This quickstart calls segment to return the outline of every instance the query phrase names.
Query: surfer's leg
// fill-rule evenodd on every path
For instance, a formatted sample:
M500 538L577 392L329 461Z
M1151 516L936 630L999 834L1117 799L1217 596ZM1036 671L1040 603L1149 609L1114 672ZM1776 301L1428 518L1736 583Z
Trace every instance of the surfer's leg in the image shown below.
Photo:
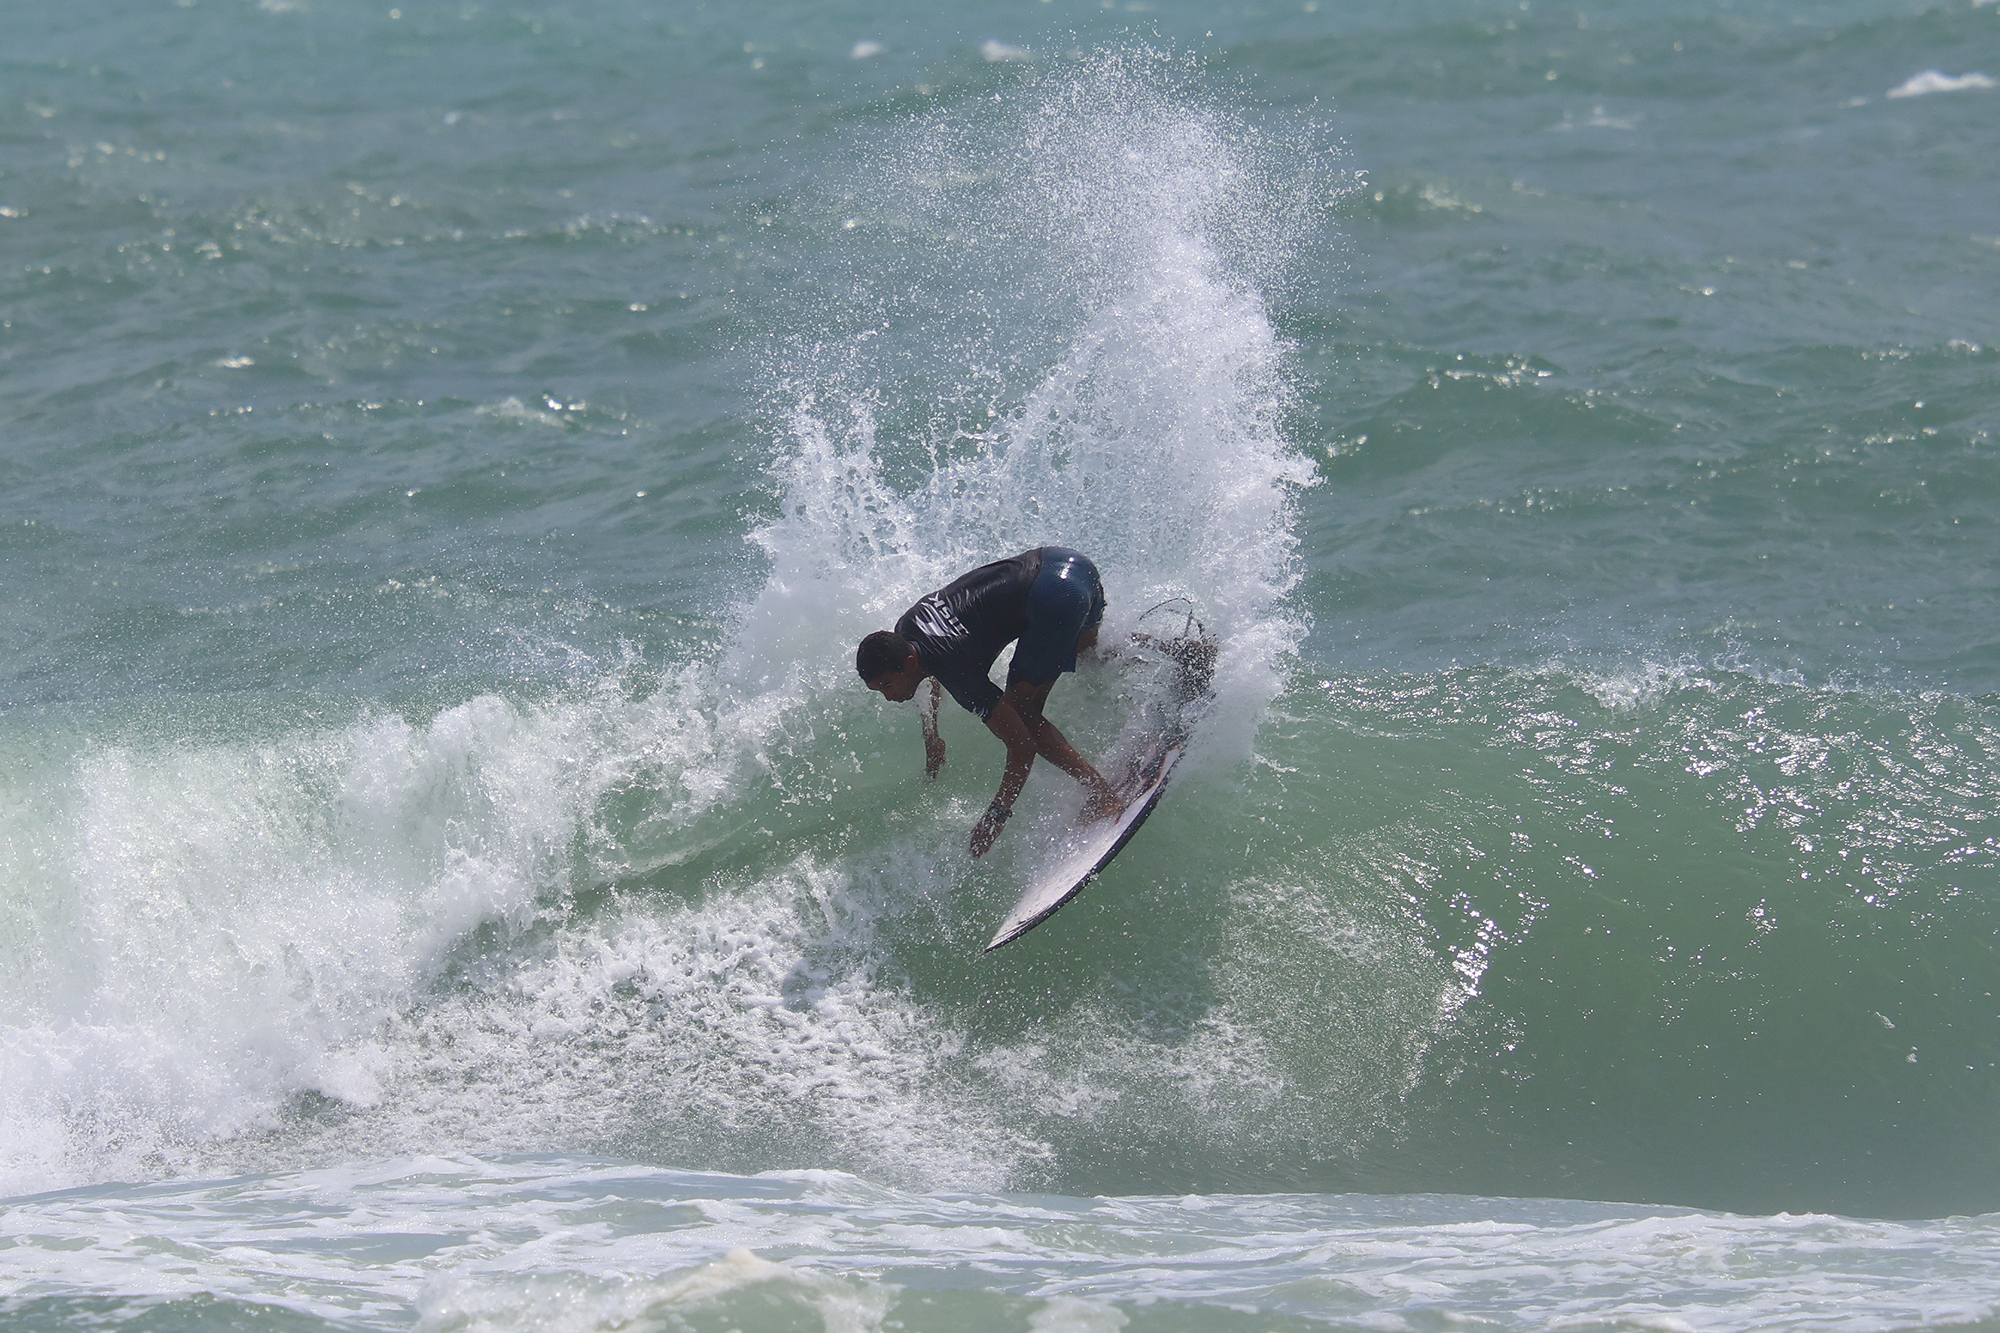
M1123 810L1124 801L1089 762L1075 750L1060 730L1044 716L1043 709L1054 683L1013 682L1004 694L1020 716L1035 744L1037 754L1073 777L1091 791L1083 812L1088 819L1109 817Z
M1063 548L1045 548L1042 571L1029 593L1026 627L1018 641L1009 669L1005 696L1018 712L1035 744L1037 754L1080 781L1091 792L1084 813L1092 819L1114 815L1124 807L1120 796L1042 713L1047 698L1061 674L1075 670L1078 651L1094 643L1105 605L1096 569L1086 557Z

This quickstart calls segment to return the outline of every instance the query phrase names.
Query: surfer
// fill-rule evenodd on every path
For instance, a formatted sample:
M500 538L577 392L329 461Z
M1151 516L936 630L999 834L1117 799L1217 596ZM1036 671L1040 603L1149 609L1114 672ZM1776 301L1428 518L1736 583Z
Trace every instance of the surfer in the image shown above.
M1095 646L1106 605L1098 570L1086 556L1068 548L1047 546L984 565L920 599L888 630L868 634L857 649L856 668L866 686L893 702L909 702L928 679L930 685L920 709L928 776L934 779L945 761L945 747L937 729L940 684L963 707L981 718L1008 750L999 791L971 834L970 849L981 856L1001 833L1038 753L1082 783L1089 793L1084 810L1085 819L1103 819L1121 813L1125 801L1042 714L1045 701L1061 673L1075 671L1077 654ZM1018 639L1004 691L994 685L988 672L1002 648Z

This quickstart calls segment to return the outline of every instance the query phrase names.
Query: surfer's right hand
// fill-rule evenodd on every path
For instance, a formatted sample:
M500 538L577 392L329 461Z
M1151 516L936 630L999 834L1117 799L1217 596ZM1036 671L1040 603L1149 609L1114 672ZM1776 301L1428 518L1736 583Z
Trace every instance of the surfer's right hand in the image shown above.
M995 818L990 807L988 813L983 816L975 826L970 839L970 850L973 857L983 856L1004 829L1005 818Z
M1126 800L1107 784L1103 784L1088 797L1083 808L1082 816L1085 822L1092 822L1115 817L1123 813L1126 807Z

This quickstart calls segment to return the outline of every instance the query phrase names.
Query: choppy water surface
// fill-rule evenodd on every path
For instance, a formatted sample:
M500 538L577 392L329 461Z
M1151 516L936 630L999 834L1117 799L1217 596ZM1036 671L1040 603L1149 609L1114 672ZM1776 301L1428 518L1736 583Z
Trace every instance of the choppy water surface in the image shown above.
M47 1287L147 1286L145 1297L53 1296L16 1302L24 1326L357 1328L509 1329L551 1328L1116 1329L1449 1325L1479 1328L1786 1328L1840 1309L1842 1328L1976 1321L1987 1308L1969 1296L1990 1270L1991 1224L1964 1219L1925 1223L1862 1222L1826 1216L1749 1219L1666 1208L1427 1195L1229 1195L1080 1199L1041 1195L910 1195L823 1170L720 1177L573 1160L431 1158L215 1183L67 1193L22 1201L12 1215L41 1234L15 1244L19 1267Z
M0 71L0 1329L411 1328L1915 1328L1995 1320L2000 943L2000 462L2000 210L1994 184L2000 8L1988 3L1155 7L519 6L188 1L16 15ZM1164 598L1190 597L1222 644L1219 698L1169 804L1100 883L1021 944L981 956L1036 840L1074 814L1070 784L1038 771L1007 841L977 863L963 849L1000 757L975 722L947 715L945 776L925 785L915 723L851 681L851 643L963 567L1043 541L1082 546L1104 567L1114 641ZM1066 680L1051 710L1084 750L1107 754L1159 681L1123 657Z

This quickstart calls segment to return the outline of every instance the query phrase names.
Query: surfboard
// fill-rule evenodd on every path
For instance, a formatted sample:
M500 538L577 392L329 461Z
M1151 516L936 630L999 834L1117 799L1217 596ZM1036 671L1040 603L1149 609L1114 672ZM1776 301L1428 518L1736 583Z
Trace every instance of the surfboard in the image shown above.
M1177 669L1172 703L1165 715L1157 718L1158 729L1141 745L1116 787L1128 803L1119 817L1081 826L1065 841L1059 854L1036 875L1008 914L983 952L990 952L1022 936L1047 919L1089 885L1121 851L1157 807L1187 747L1193 724L1214 697L1209 687L1216 652L1213 640L1185 640L1157 645Z
M984 950L989 952L1020 937L1041 923L1087 886L1121 851L1158 804L1184 751L1184 744L1160 749L1150 779L1129 794L1126 809L1118 818L1085 826L1070 842L1066 852L1023 893Z

